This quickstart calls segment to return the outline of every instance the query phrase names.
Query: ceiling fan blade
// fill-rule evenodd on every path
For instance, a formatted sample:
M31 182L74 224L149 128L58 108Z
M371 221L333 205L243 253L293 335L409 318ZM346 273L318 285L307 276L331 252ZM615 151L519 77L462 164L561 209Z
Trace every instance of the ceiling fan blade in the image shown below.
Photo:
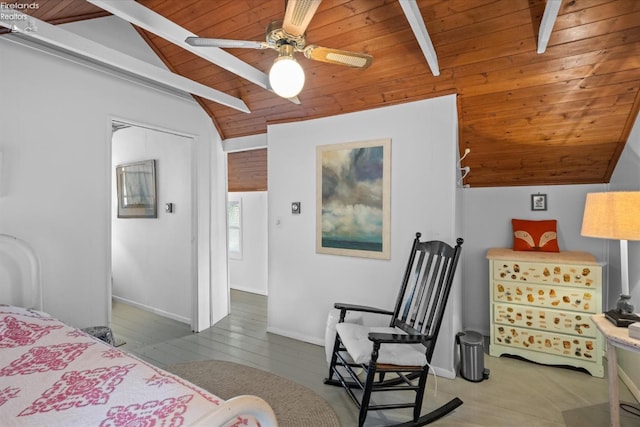
M342 50L330 48L321 47L313 45L309 45L303 50L304 55L309 59L330 63L364 69L369 67L372 63L373 59L371 55L363 53Z
M230 48L242 48L263 49L267 47L264 42L254 41L248 41L225 39L194 37L186 37L185 42L190 45L197 47L207 47Z
M292 36L297 37L303 35L321 2L321 0L288 0L286 7L285 15L283 23L283 28L286 33Z

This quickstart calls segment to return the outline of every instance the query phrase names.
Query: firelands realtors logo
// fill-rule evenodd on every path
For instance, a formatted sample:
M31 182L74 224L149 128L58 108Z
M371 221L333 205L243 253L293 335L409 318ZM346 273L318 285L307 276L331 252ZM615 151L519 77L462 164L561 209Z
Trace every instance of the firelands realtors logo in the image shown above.
M23 14L30 11L39 9L40 5L36 2L28 3L21 3L15 2L11 3L7 2L0 2L0 19L7 20L27 20L29 17ZM15 13L20 12L22 13Z
M22 21L25 22L30 20L29 12L39 9L40 5L36 2L27 3L11 2L0 2L0 21L9 22L13 22L12 29L15 30L19 30L15 23ZM29 23L25 31L35 31L35 26Z
M7 9L23 11L28 10L32 10L39 9L39 5L37 2L27 3L21 3L15 2L11 3L5 2L0 2L0 8L5 8Z

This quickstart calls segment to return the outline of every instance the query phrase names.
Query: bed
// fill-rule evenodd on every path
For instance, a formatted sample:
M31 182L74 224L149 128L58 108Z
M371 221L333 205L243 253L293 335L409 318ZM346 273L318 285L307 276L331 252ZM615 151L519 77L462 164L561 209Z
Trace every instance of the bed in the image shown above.
M191 383L124 352L76 328L69 326L41 311L41 302L37 258L28 245L12 236L0 235L0 361L0 418L3 426L37 425L56 426L225 426L278 426L271 407L261 398L254 396L239 396L226 401Z

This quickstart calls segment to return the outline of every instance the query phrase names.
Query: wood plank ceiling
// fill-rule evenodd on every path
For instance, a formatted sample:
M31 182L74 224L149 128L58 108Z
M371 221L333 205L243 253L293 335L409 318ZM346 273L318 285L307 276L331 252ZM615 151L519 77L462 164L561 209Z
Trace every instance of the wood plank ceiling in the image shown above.
M434 78L397 0L323 0L307 31L307 43L369 53L375 60L368 70L356 70L341 66L307 60L301 54L296 57L306 72L306 84L299 96L300 105L289 102L142 29L138 30L172 71L244 100L251 111L250 115L206 100L199 100L224 139L267 132L266 125L329 116L430 98L447 94L457 94L459 114L459 150L472 149L462 164L472 169L463 183L476 187L601 183L608 182L640 109L640 0L563 0L546 52L536 54L538 32L546 0L416 0L438 56L441 75ZM284 16L285 0L137 0L144 5L201 37L263 41L267 24ZM40 8L28 13L47 21L55 23L106 15L100 9L81 0L39 0ZM267 74L277 53L271 50L228 49L232 54Z

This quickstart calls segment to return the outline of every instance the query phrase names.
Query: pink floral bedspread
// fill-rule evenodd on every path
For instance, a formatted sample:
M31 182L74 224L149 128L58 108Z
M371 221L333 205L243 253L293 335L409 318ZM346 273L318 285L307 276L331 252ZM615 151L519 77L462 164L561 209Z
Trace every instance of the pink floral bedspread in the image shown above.
M224 401L212 394L178 377L123 352L99 340L44 314L17 307L0 305L0 425L5 426L23 425L36 426L168 426L174 427L196 425L206 415L217 410ZM253 417L233 417L228 426L259 426Z

